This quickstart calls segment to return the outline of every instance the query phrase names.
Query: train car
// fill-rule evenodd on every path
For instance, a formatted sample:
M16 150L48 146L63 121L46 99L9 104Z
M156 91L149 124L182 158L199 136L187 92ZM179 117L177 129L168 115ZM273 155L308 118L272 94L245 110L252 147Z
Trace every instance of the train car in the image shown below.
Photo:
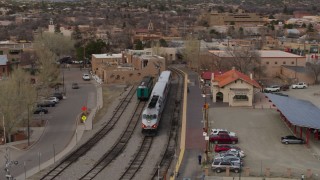
M165 106L170 87L171 82L171 73L170 71L166 71L161 73L159 80L155 85L151 94L149 102L148 102L146 107L143 111L142 116L142 133L146 135L153 136L157 133L160 120L161 120L162 113Z
M159 77L157 82L162 82L171 83L171 71L165 71L161 72L161 73Z
M149 98L153 88L154 84L154 78L151 76L144 76L140 84L137 89L137 96L139 100L143 101L147 101Z

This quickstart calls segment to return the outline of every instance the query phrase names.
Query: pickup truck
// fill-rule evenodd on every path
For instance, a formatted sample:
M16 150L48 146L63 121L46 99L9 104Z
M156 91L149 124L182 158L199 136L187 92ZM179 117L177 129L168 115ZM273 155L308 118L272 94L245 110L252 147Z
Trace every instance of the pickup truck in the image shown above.
M218 133L220 134L212 135L211 135L209 139L211 143L212 142L216 144L226 144L230 143L233 144L238 143L238 137L236 136L231 136L227 133Z

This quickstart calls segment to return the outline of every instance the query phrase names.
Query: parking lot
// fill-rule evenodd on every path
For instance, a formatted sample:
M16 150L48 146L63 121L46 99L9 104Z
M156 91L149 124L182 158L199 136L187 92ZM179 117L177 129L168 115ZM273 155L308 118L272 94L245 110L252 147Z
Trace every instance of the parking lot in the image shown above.
M239 138L238 146L242 148L247 156L244 159L244 166L250 168L250 176L262 176L265 174L266 168L270 168L271 176L274 177L286 177L288 168L292 168L292 176L298 178L307 173L307 169L311 169L315 179L319 178L320 172L320 162L313 154L313 150L303 145L285 145L280 142L280 137L293 134L280 118L279 113L274 109L266 108L260 109L262 108L228 107L214 107L209 109L209 116L210 128L223 128L236 133ZM298 96L303 99L316 101L318 97L320 103L320 96L315 97L313 93L316 91L320 91L320 87L311 87L304 90L290 90L287 92L291 97ZM314 102L315 105L319 107L318 103ZM265 107L269 107L271 106L266 104Z

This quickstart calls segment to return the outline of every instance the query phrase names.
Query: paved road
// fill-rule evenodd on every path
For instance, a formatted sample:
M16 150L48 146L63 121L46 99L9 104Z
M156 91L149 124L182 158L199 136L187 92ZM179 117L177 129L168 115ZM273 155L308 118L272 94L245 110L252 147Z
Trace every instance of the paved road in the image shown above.
M74 133L76 125L76 118L81 111L81 107L85 105L92 108L96 103L96 92L93 84L89 82L84 82L82 79L82 74L85 70L80 71L80 69L73 69L69 70L64 70L64 82L66 89L66 99L62 100L57 106L49 109L49 115L44 115L44 119L48 119L48 123L43 135L38 142L27 151L19 151L15 149L10 149L11 159L16 160L20 163L16 166L13 166L11 170L11 174L15 177L25 172L24 167L28 172L28 170L38 166L40 159L40 163L44 162L52 158L55 150L55 154L57 154L63 150L67 145L70 141ZM71 89L71 82L78 82L81 89ZM0 171L0 177L4 177L4 171ZM4 169L3 165L0 169Z

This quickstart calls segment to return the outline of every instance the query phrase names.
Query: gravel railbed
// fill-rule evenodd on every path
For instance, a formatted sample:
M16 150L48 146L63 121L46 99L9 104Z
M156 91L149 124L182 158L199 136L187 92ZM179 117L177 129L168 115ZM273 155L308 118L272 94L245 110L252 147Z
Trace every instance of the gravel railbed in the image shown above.
M111 148L117 141L123 132L123 129L125 129L132 115L133 111L136 106L137 100L138 99L134 98L132 100L127 107L127 108L123 114L120 119L115 125L113 129L88 152L75 163L73 164L62 173L60 177L62 179L77 179L79 178L91 169L96 162L101 158L104 153L108 152ZM103 120L108 120L112 117L108 117L104 116Z

